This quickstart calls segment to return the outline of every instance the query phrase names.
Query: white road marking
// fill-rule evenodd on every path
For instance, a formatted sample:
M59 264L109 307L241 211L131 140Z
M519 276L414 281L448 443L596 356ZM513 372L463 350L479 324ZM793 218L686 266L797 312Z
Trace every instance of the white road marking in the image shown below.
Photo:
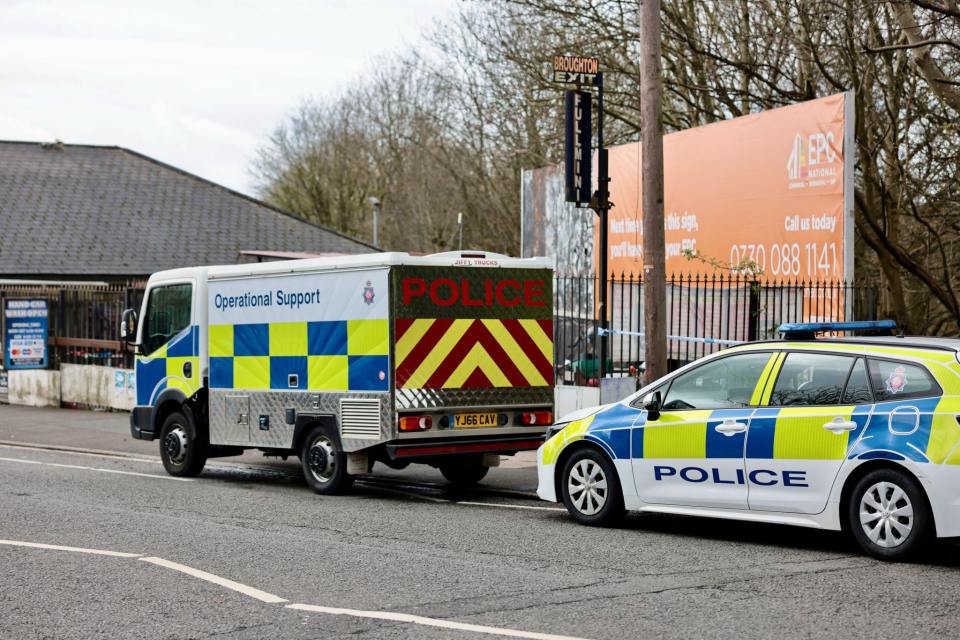
M343 615L360 618L386 620L454 630L533 640L585 640L576 637L473 624L438 618L432 618L410 614L384 611L371 611L347 609L305 604L286 604L288 609L333 615ZM183 573L192 577L229 589L268 604L282 604L290 601L273 594L185 565L157 557L145 557L141 554L105 550L0 539L0 545L12 546L98 555L140 560L162 567Z
M191 576L232 590L256 599L266 603L284 603L288 600L243 584L194 568L157 557L140 557L139 560L184 573Z
M137 558L143 554L138 554L96 549L85 548L18 541L0 539L0 545L4 545L71 552L108 556L124 558Z
M538 506L516 505L467 501L458 501L453 503L454 504L473 506L503 508L525 510L558 511L567 511L563 508Z
M56 467L116 474L170 480L188 482L193 482L194 478L183 478L165 475L151 474L126 471L111 469L98 468L76 465L65 464L13 458L0 457L0 461L13 462Z
M376 619L424 625L434 627L503 636L536 640L584 640L576 637L544 633L532 632L499 627L495 627L458 622L444 619L431 618L409 614L390 612L353 610L304 604L289 604L285 608L334 615L345 615L354 617Z

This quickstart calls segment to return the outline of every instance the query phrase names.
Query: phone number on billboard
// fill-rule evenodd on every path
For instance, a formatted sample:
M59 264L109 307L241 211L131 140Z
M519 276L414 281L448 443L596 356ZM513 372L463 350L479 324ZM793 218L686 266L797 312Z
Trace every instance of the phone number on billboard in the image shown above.
M837 253L836 242L825 243L807 242L774 244L769 246L762 244L739 244L730 246L730 266L734 268L758 270L765 274L787 277L837 277L841 276Z

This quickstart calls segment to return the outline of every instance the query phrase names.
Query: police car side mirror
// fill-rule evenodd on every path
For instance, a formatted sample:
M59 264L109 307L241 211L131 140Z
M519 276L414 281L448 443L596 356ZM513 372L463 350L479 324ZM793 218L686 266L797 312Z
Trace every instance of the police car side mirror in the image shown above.
M137 329L137 312L133 309L127 309L122 312L120 327L120 335L121 341L129 344L135 342Z
M651 420L655 420L659 418L662 407L662 399L660 390L645 395L643 402L643 407L648 413L648 418Z

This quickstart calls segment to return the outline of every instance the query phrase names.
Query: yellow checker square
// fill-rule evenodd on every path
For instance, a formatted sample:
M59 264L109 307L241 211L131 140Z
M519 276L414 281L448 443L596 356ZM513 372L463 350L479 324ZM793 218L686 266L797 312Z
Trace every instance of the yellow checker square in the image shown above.
M661 424L649 424L644 427L643 436L643 458L680 459L706 459L706 417L701 421L681 422ZM697 420L693 416L689 416L691 420Z
M234 389L270 389L270 361L269 356L238 356L233 359L234 375Z
M170 357L166 359L166 368L167 384L168 388L178 389L182 391L189 397L200 387L199 380L199 358L195 357ZM184 365L189 362L191 366L191 378L184 377Z
M839 416L845 420L850 420L852 415L852 407L838 407L828 411L821 407L784 408L777 414L774 435L773 459L836 460L845 458L848 447L849 433L835 434L825 429L823 425Z
M308 390L347 390L349 379L349 362L347 356L308 356Z
M234 354L234 334L233 325L226 324L222 325L209 325L209 346L208 350L211 357L232 357Z
M349 320L347 326L347 354L352 355L389 355L389 327L387 319L369 319L367 320Z
M271 356L306 356L308 353L307 322L289 322L287 323L269 323L269 352Z

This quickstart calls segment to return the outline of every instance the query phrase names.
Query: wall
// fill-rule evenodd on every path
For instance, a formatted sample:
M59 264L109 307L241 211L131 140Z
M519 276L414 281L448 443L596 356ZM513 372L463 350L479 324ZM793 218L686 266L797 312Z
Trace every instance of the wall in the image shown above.
M568 414L574 411L600 404L600 393L598 387L567 386L557 386L555 389L555 419L559 419Z
M56 407L60 405L60 389L61 375L59 371L41 370L11 370L8 374L8 399L10 403L29 406L52 406Z
M62 404L79 405L88 407L130 410L135 406L133 371L102 366L62 364L60 371L40 370L13 370L8 372L9 382L8 403L17 405L58 407Z
M135 406L135 398L132 371L108 367L88 365L61 364L61 403L96 407L129 410Z

